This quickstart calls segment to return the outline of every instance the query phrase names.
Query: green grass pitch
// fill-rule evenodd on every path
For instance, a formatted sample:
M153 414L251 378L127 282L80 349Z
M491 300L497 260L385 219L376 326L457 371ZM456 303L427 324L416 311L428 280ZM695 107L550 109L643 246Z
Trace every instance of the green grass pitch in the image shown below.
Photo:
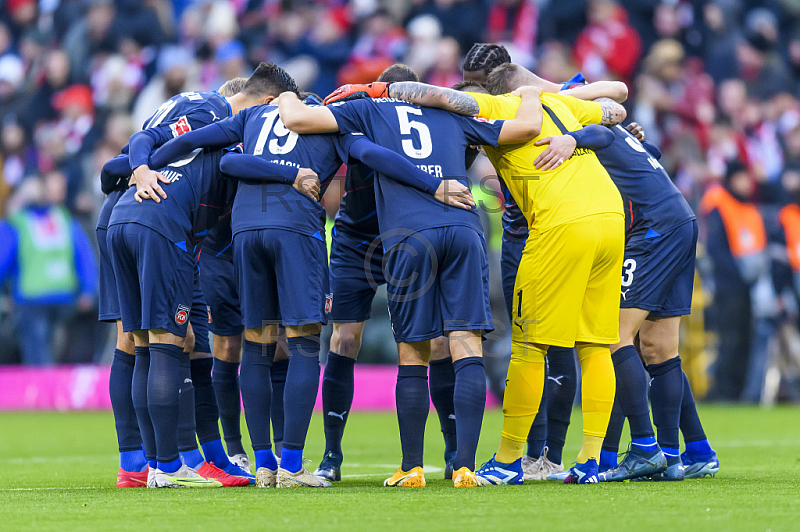
M228 532L239 530L404 530L512 530L705 531L800 531L800 409L787 407L765 410L759 408L706 406L700 412L710 438L719 455L722 468L716 478L675 483L630 483L575 486L543 482L514 486L455 490L441 475L443 446L435 413L429 415L425 456L427 489L384 489L381 482L399 465L400 451L395 415L356 413L349 419L345 442L344 480L328 490L279 490L250 487L207 490L114 489L117 466L116 441L111 413L0 413L0 530L208 530ZM496 411L486 413L478 460L488 459L498 443L502 415ZM314 415L305 454L315 468L323 449L321 416ZM574 412L564 459L574 460L580 441L580 412Z

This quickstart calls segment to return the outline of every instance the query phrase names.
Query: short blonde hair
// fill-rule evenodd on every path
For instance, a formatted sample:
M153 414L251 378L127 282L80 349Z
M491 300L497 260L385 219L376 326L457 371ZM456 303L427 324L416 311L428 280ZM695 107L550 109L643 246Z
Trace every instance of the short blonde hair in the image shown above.
M237 94L243 90L248 78L241 77L237 77L227 81L220 87L218 91L221 95L225 97L229 97Z

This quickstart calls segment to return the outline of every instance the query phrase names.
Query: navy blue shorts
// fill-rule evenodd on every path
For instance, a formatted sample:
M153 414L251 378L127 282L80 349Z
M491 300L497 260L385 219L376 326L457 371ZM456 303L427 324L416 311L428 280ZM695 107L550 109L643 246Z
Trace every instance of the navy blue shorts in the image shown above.
M275 323L291 326L315 323L326 323L331 304L331 295L328 288L329 284L326 246L324 241L313 237L281 229L260 229L241 232L234 236L234 259L240 291L240 299L244 327L248 329Z
M108 229L107 240L117 284L123 328L125 332L154 329L165 329L176 336L185 337L192 309L195 265L192 255L176 245L154 230L135 223L113 225Z
M107 243L107 230L102 228L97 228L96 232L100 258L99 263L99 305L98 320L105 322L114 322L120 318L120 309L116 283L110 254Z
M211 315L210 308L206 302L200 281L198 267L195 265L194 288L193 293L192 308L190 314L190 321L195 337L195 344L192 352L201 353L210 353L209 328L211 321Z
M695 270L695 257L698 234L698 226L695 220L683 224L663 235L645 238L646 235L632 234L626 245L623 265L620 308L636 308L650 311L651 317L670 317L690 314Z
M211 320L209 326L212 333L221 336L234 336L242 333L243 328L235 269L232 262L209 253L201 252L199 257L200 283L208 305L210 309Z
M387 253L385 274L387 282L387 294L392 326L396 342L414 342L432 339L455 330L478 330L483 334L494 330L489 299L488 261L485 241L482 235L471 228L463 226L449 226L422 230L393 246Z
M377 287L385 283L382 265L384 254L379 240L365 240L341 231L336 231L332 239L330 259L330 286L333 296L330 320L338 323L361 322L369 320L372 303Z
M511 238L503 238L501 252L500 262L503 294L507 309L509 320L513 320L512 312L514 293L514 288L518 269L525 245L527 239Z

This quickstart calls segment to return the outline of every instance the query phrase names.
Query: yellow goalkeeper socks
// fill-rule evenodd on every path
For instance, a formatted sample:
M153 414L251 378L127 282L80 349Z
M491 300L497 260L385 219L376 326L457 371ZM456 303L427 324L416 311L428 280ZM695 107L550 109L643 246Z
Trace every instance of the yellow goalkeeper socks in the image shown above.
M513 341L511 348L511 359L507 375L503 404L504 420L500 446L495 459L502 463L510 463L522 457L530 428L537 413L544 387L545 373L545 350L520 342Z
M614 370L609 347L595 344L577 344L577 350L581 367L582 382L583 444L577 458L577 463L583 463L590 459L599 460L602 444L608 425L614 400L616 384Z

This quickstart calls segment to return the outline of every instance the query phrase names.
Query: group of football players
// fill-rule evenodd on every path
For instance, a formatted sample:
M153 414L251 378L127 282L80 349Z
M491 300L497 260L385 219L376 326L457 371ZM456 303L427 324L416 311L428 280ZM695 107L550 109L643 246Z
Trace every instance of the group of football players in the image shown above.
M716 474L720 464L704 433L678 354L678 317L690 312L697 231L694 214L659 164L660 154L635 124L622 128L627 88L620 82L585 83L580 75L562 84L546 81L513 62L502 45L475 44L464 62L464 81L452 89L424 85L406 65L391 65L374 84L343 86L321 102L315 95L300 93L293 79L278 66L262 62L249 78L229 80L218 92L182 92L164 103L101 172L105 201L96 229L101 253L101 320L117 322L117 341L109 385L121 455L117 487L211 487L228 486L327 487L341 479L342 438L354 395L354 367L375 292L384 283L398 356L396 403L403 462L384 486L425 487L423 464L424 430L431 400L437 411L445 441L445 474L457 488L549 479L578 484L631 479L674 480ZM475 460L487 394L481 339L492 330L486 243L466 173L481 148L496 170L506 197L502 259L503 289L514 333L503 405L505 420L497 453L478 469ZM320 327L329 320L334 324L322 384L326 450L318 468L312 473L303 466L303 450L319 384ZM577 384L576 351L582 375L583 445L573 468L564 471L561 456ZM331 236L330 266L326 249L325 212L319 201L342 163L347 165L345 191ZM240 397L255 457L254 473L240 437ZM625 418L630 422L631 448L618 464L619 441ZM684 433L685 453L679 453L679 432Z

